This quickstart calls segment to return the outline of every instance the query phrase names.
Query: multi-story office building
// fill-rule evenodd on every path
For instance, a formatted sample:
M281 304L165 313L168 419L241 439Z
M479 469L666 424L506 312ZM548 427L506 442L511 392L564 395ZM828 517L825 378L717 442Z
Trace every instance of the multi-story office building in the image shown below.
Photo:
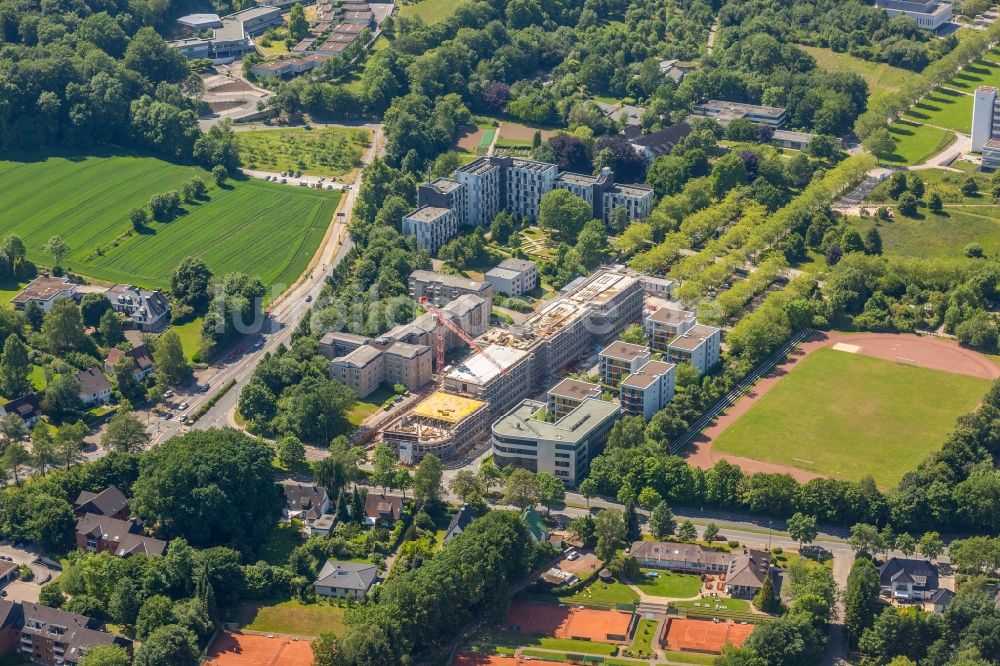
M556 165L527 159L513 158L504 170L505 174L504 188L505 196L503 208L522 219L538 220L540 201L544 194L552 190L558 171Z
M456 218L460 226L469 224L466 220L467 210L465 200L465 187L456 180L445 178L438 178L428 183L422 183L418 188L418 206L429 206L439 208L450 208L455 212Z
M776 128L782 127L787 120L786 108L765 106L721 100L709 100L694 105L692 111L693 115L712 118L721 124L726 125L733 120L740 119L745 119L755 123Z
M670 343L676 338L684 333L696 324L696 318L693 312L664 307L647 315L644 321L644 328L651 347L657 351L666 351Z
M428 206L422 206L402 218L402 233L406 236L415 236L417 244L417 248L435 254L442 245L458 233L458 220L453 209Z
M718 363L721 350L721 330L714 327L696 324L671 342L666 349L668 359L675 363L691 363L700 373L704 373Z
M973 103L971 137L972 143L971 147L972 151L983 151L989 141L995 139L1000 139L1000 100L995 87L987 86L980 86L975 91Z
M509 465L526 468L534 472L549 472L573 487L587 475L590 460L603 451L611 427L621 413L618 404L598 399L586 399L579 406L555 421L549 421L535 417L539 411L546 409L546 403L527 399L494 423L491 429L494 460L499 467Z
M550 389L547 393L546 419L552 421L558 420L579 406L584 400L600 398L602 391L601 385L570 378L566 378Z
M622 408L626 414L642 416L648 420L658 411L664 408L672 399L675 393L675 364L654 360L645 364L637 371L626 377L620 384L620 397Z
M478 296L486 302L488 312L492 312L492 299L493 287L488 283L469 279L458 276L423 270L415 270L409 277L409 288L410 296L415 300L419 301L421 297L426 296L433 306L442 307L460 296L467 294Z
M890 17L899 16L905 16L914 20L918 28L935 31L952 18L953 11L952 2L940 2L936 0L878 0L876 6L886 12Z
M648 347L620 341L614 341L599 353L599 361L601 381L607 385L616 386L627 376L636 372L650 361L651 353Z
M537 287L537 270L535 262L521 259L510 258L504 260L494 268L485 273L485 280L493 286L494 293L499 293L510 296L519 296Z
M504 169L509 160L484 156L454 171L454 179L463 186L465 193L464 197L466 212L462 216L464 224L471 226L488 226L500 210L504 201L503 190L505 182Z

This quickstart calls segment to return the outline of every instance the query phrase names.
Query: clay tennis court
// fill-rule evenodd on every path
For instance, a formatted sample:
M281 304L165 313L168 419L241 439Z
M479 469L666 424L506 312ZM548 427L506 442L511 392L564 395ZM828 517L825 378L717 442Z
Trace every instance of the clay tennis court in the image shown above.
M468 653L459 653L452 662L452 666L565 666L564 662L555 662L533 658L528 658L515 656L487 655Z
M224 632L215 640L210 649L206 666L312 666L314 661L310 640L299 640L281 636L252 635L240 633Z
M947 340L934 337L903 334L825 332L817 331L791 352L787 359L762 377L752 388L729 407L692 441L690 448L683 454L689 463L703 469L709 469L720 460L726 460L741 467L746 475L757 472L788 473L801 483L825 476L812 471L744 457L712 452L712 444L725 430L747 412L805 357L819 348L838 348L847 353L855 353L913 366L994 380L1000 377L1000 366L984 355Z
M570 638L611 643L623 643L627 641L632 619L631 613L583 608L562 607L552 604L525 602L514 602L507 615L506 628L511 631L528 634L540 634L563 638Z
M680 618L668 618L666 629L666 648L672 650L715 653L721 653L723 647L728 643L739 646L747 639L754 629L754 624L737 624L730 622L715 622L707 620Z

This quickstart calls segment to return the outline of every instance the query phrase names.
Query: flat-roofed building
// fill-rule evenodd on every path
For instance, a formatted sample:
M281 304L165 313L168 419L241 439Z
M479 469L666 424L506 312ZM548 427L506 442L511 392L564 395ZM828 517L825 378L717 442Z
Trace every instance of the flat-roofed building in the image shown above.
M689 362L701 373L705 373L719 362L721 350L721 330L714 327L696 324L678 337L671 341L666 350L668 359L675 363Z
M333 358L329 364L329 372L331 376L355 391L360 399L377 390L383 383L403 385L414 392L432 379L432 371L433 355L430 347L425 345L416 345L385 338L380 338L376 340L367 339L365 344L354 349L343 356Z
M402 232L404 236L412 236L416 238L417 248L435 254L442 245L458 233L458 221L453 209L427 206L423 206L402 217Z
M640 416L648 420L658 411L664 408L673 399L675 392L675 364L666 362L651 360L622 381L620 387L620 399L623 410L627 415Z
M623 208L627 211L629 221L644 219L651 213L654 193L651 187L638 184L615 184L604 191L602 199L602 209L600 218L609 226L611 222L614 209Z
M432 181L420 184L418 188L418 206L429 206L439 208L448 208L452 209L460 226L467 225L466 217L468 213L465 198L465 187L457 181L449 178L438 178Z
M490 315L485 302L481 297L470 294L463 294L441 308L444 314L466 334L474 338L482 334L488 329ZM397 326L385 333L382 337L413 344L434 346L438 327L437 317L430 313L425 313L410 323ZM465 344L461 338L449 329L445 331L445 349L449 350Z
M491 418L495 418L506 411L514 404L529 394L531 388L532 372L531 356L527 351L492 344L485 347L485 353L478 352L455 364L451 370L446 373L444 380L444 389L452 393L469 396L489 404ZM507 372L501 371L501 367Z
M604 450L612 424L621 416L618 404L598 399L586 399L576 408L552 423L539 417L546 408L546 404L535 400L525 400L494 423L491 430L494 459L498 466L510 465L528 469L533 472L548 472L573 487L587 475L590 461Z
M783 130L774 130L772 138L772 143L781 147L801 151L807 150L810 144L816 135L808 133Z
M565 378L547 392L546 418L553 421L563 417L581 404L584 400L600 398L602 389L600 385L571 378Z
M974 93L971 131L972 151L985 151L986 143L995 139L1000 139L1000 98L997 93L997 88L990 86L979 86Z
M661 298L667 300L672 299L675 282L671 280L659 277L644 275L641 277L644 292L646 296Z
M599 361L601 380L605 385L616 386L627 376L637 371L650 361L651 353L648 347L625 342L619 340L611 343L599 353Z
M418 464L427 454L432 454L442 460L449 460L485 438L487 431L489 408L483 401L440 391L436 391L416 405L410 412L390 423L383 432L383 441L395 451L400 461L406 464Z
M657 351L666 351L670 343L696 324L696 318L693 312L666 307L662 307L648 314L644 321L644 329L651 348Z
M995 139L991 139L982 146L982 164L984 169L993 170L1000 169L1000 140Z
M425 295L433 306L442 307L462 295L469 294L478 296L486 302L491 312L492 306L492 286L488 283L453 275L423 270L417 270L412 272L408 280L410 296L415 300L419 301Z
M537 270L535 262L528 260L509 258L503 261L494 268L484 274L485 281L492 285L494 292L516 297L534 289L537 285Z
M782 127L787 120L786 109L779 107L773 107L721 100L708 100L693 106L692 113L697 116L711 117L721 124L726 125L734 119L745 119L755 123L777 128Z
M37 304L43 312L48 312L58 298L75 298L77 291L77 285L71 282L68 278L60 277L39 276L26 285L22 291L10 300L16 309L22 309L30 302Z
M462 185L465 191L465 214L460 216L464 224L471 226L484 226L489 225L502 208L504 181L504 160L487 156L476 159L454 171L454 179Z
M558 170L554 164L519 158L513 158L505 170L505 194L504 209L523 219L534 221L538 219L540 202L543 195L553 189Z
M195 30L202 30L218 28L222 27L222 22L219 14L209 13L197 13L179 17L175 20L181 26Z
M953 14L953 7L951 2L940 2L936 0L877 0L876 7L883 10L891 17L903 15L912 19L916 22L918 28L935 31L951 19Z

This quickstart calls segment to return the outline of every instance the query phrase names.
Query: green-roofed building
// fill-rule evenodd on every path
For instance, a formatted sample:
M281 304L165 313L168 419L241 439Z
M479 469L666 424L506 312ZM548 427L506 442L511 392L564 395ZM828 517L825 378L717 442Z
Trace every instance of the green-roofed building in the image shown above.
M522 514L522 519L527 526L533 541L538 542L547 540L549 536L541 517L534 507L528 506Z

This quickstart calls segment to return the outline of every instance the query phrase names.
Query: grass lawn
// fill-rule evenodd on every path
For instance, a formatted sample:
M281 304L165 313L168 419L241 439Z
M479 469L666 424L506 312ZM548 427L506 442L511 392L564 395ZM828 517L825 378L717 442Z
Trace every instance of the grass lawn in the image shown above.
M871 474L880 487L891 487L918 461L939 448L959 416L973 410L991 384L988 380L899 364L875 358L820 348L797 364L789 374L749 410L718 437L713 446L716 451L786 465L795 465L796 459L812 461L816 472L853 481Z
M363 400L359 400L355 405L348 413L348 419L351 424L358 427L365 419L383 407L385 403L399 395L393 390L392 386L384 384L377 389Z
M683 574L666 571L649 569L642 569L643 574L647 574L643 579L634 582L637 587L646 594L663 597L678 598L682 599L697 596L701 588L701 580L699 575ZM650 573L658 575L650 578Z
M287 564L292 551L304 541L301 531L301 523L279 523L268 542L262 548L258 559L262 559L272 565L281 566Z
M255 603L242 603L237 612L237 620L246 630L307 636L317 636L321 633L330 631L338 633L344 629L344 608L323 603L306 604L293 600L270 605Z
M974 92L977 87L984 85L996 87L1000 85L1000 56L994 55L991 60L981 60L971 65L967 66L948 83L949 87Z
M615 654L616 646L612 644L590 641L501 632L493 632L477 637L474 642L473 651L489 654L513 650L519 647L532 648L542 648L567 652L606 655Z
M29 377L36 391L41 391L45 389L47 385L47 379L43 368L38 365L32 365Z
M677 651L664 651L664 655L669 662L675 662L708 666L714 665L718 656L713 655L683 652Z
M179 189L195 175L211 182L211 175L199 167L181 165L150 157L127 154L104 153L81 156L68 154L8 153L0 163L0 236L16 231L26 243L29 260L48 265L52 259L40 249L49 237L60 234L71 249L63 263L66 269L109 282L123 282L158 289L169 288L169 273L188 255L202 258L216 276L239 270L258 277L268 286L289 286L303 272L329 225L341 194L276 184L257 179L234 181L221 189L211 185L208 200L195 204L186 204L183 212L170 222L152 222L144 233L134 233L126 215L129 209L146 205L153 194Z
M460 3L460 1L452 0L422 0L415 2L411 0L408 3L399 5L399 16L406 18L420 18L426 24L431 24L439 22L448 17L456 8Z
M584 588L575 594L568 596L559 597L559 600L565 603L585 602L613 604L623 603L628 604L638 603L640 597L629 586L617 581L605 583L598 580Z
M255 130L237 133L245 168L277 172L289 170L300 171L311 175L341 177L360 165L364 149L370 144L371 136L369 131L363 128L326 127L307 130L303 128L291 128L268 130Z
M919 122L955 130L967 134L971 131L971 121L973 98L970 94L946 88L939 88L933 92L927 95L907 111L904 117L915 122Z
M633 653L637 651L646 654L652 654L653 650L652 643L656 636L657 620L641 619L637 625L632 646Z
M862 233L876 225L883 242L884 253L923 258L944 257L963 257L965 245L974 242L982 245L988 257L1000 257L1000 207L970 208L947 207L939 215L920 209L921 219L908 218L899 214L892 220L876 222L873 218L850 218L850 222Z
M748 613L752 612L751 602L748 600L732 598L720 598L718 601L719 605L725 606L727 611L741 613ZM697 601L691 600L689 601L682 601L674 602L672 605L679 608L688 608L698 610L695 604L700 603L702 608L706 608L706 601Z
M899 120L889 125L889 130L896 144L895 154L883 161L889 164L898 165L912 165L921 163L945 149L955 138L953 132L903 120Z
M858 73L868 84L870 90L898 90L901 85L919 75L911 71L881 63L864 60L846 53L838 53L827 48L797 45L797 47L808 53L816 60L819 67L827 71L838 72L849 72Z
M945 204L986 204L992 202L989 193L991 189L990 175L981 173L957 173L953 171L942 169L923 169L916 173L925 182L925 194L922 198L926 201L932 193L937 193ZM866 202L877 203L896 204L889 195L890 183L888 179L876 187L866 199ZM979 192L972 195L966 195L962 193L961 186L970 177L977 182ZM952 164L970 164L963 160L959 160Z
M180 339L185 356L190 362L200 350L202 339L201 333L203 321L203 317L198 317L188 322L180 325L173 325L171 329L176 332Z
M0 304L5 306L12 307L11 299L20 293L28 282L2 282L0 285Z

